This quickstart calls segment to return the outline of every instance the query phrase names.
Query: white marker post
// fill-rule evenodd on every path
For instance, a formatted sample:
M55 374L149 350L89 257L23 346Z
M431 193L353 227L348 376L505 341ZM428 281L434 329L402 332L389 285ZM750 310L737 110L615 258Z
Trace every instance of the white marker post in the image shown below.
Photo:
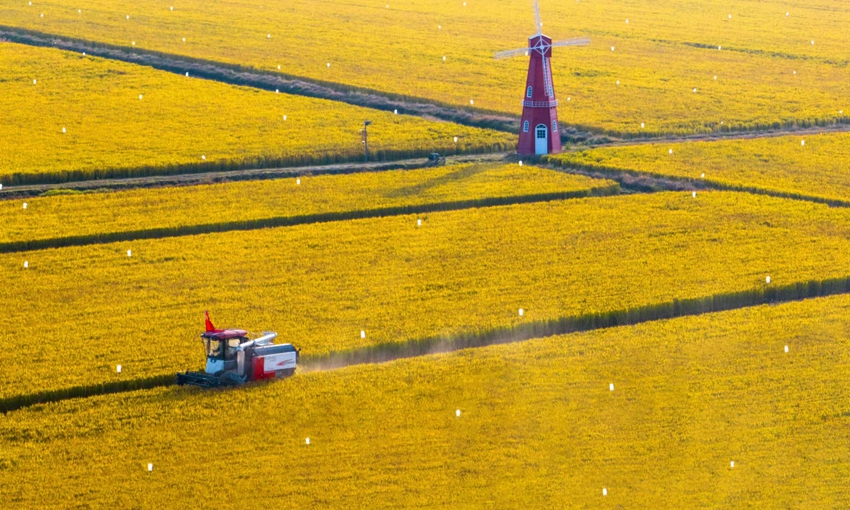
M147 468L148 468L148 472L152 472L153 468L153 467L152 463L148 463Z
M461 412L458 408L456 411L456 417L460 417L461 416Z
M132 252L131 250L127 250L127 256L130 257L132 256Z
M118 364L116 368L116 371L119 375L122 371L122 365Z
M770 284L771 282L771 278L772 277L768 276L766 278L766 284Z
M610 383L609 386L609 391L614 391L614 383Z
M301 183L301 181L299 177L297 180L296 178L296 185L300 185Z
M696 198L697 194L696 191L693 191L692 193L692 197L695 198Z
M734 468L735 467L735 463L736 462L732 461L730 463L730 468Z
M366 338L366 334L365 330L361 330L360 336L361 334L361 339L365 339Z
M27 208L27 204L25 201L23 204L23 209L26 210Z
M417 226L421 226L422 225L422 221L421 219L417 219Z
M786 345L784 347L784 352L787 353L789 352L789 347L790 346Z
M310 439L308 436L305 440L305 444L308 445L310 445Z
M23 267L26 269L27 267L28 269L28 261L24 261Z
M524 310L523 308L519 308L518 313L520 317L524 316Z
M603 488L602 490L602 494L603 496L607 496L608 494L607 488Z

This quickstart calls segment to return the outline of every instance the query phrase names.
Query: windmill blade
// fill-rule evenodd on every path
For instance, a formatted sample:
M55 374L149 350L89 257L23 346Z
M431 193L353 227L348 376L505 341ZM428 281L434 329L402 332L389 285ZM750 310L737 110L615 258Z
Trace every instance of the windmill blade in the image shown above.
M498 52L493 55L497 59L503 59L521 55L525 55L532 50L530 48L522 48L520 49L510 50Z
M536 34L541 36L542 32L542 23L539 6L539 1L535 0L534 5L535 12L536 28Z
M577 38L571 39L558 41L551 44L552 47L575 46L584 46L590 43L590 38Z

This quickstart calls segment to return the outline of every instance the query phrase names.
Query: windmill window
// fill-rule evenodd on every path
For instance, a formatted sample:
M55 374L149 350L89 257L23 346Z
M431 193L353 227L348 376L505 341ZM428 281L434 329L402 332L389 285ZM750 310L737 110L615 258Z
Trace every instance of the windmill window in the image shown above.
M557 132L558 130L558 125L557 120L554 120L553 123L553 132Z
M547 136L546 129L545 125L539 125L536 129L536 137L539 139L545 139Z
M528 132L529 130L529 121L525 121L523 125L523 130L524 132Z
M527 89L527 98L531 98L532 96L533 89L532 86L528 86Z

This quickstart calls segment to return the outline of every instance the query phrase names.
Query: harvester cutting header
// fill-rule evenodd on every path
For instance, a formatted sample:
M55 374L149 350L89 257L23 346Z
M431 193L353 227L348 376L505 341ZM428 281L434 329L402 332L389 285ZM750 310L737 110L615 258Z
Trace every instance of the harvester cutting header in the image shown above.
M295 371L300 351L290 344L276 344L272 342L277 336L276 332L264 333L260 338L250 339L247 331L239 329L216 329L210 320L208 312L205 312L206 331L201 336L206 355L206 366L204 372L186 372L177 374L177 385L194 385L208 388L215 387L240 385L250 381L286 377L291 376Z

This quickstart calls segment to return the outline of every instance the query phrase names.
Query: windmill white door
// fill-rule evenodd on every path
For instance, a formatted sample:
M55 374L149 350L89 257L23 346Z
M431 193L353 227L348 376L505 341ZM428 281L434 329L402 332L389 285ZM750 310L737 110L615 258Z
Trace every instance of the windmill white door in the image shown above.
M535 146L535 154L539 155L543 155L548 154L548 129L545 124L541 124L536 127Z

